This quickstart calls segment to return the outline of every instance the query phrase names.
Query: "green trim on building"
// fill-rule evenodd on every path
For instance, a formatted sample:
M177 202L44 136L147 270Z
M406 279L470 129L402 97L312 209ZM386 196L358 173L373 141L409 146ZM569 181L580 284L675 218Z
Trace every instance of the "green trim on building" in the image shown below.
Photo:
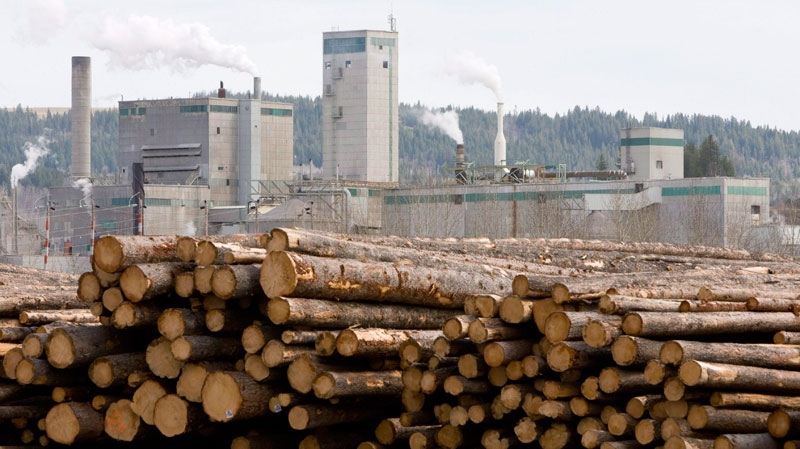
M371 37L370 40L370 44L373 46L378 46L395 47L395 43L396 39L394 38Z
M292 117L293 113L293 109L277 108L261 108L261 115L268 116Z
M662 187L662 197L690 196L699 195L721 195L721 186L717 185L715 186L701 186L679 187Z
M207 112L207 105L203 104L197 105L188 105L180 106L179 111L181 113L203 113Z
M727 194L732 195L757 196L767 196L767 187L749 186L727 186Z
M217 105L214 104L210 105L210 112L231 113L238 113L238 106L233 106Z
M471 193L463 194L456 192L444 194L422 195L384 195L383 205L444 203L452 202L454 196L463 196L463 201L468 203L523 201L543 201L555 199L581 199L588 194L613 194L628 195L636 193L634 189L600 189L594 190L554 191L499 192L495 193Z
M684 143L683 139L669 138L657 138L644 137L640 138L622 138L620 144L622 147L639 146L671 146L683 148L684 147Z
M334 38L324 39L323 44L323 54L327 55L330 54L336 54L357 53L366 52L366 37L350 37L348 38Z

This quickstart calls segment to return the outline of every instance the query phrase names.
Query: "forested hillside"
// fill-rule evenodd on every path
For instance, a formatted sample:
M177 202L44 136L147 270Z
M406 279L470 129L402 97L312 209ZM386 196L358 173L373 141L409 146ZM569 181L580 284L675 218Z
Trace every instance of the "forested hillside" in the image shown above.
M634 117L623 111L612 113L594 109L576 107L566 113L549 116L537 110L510 111L504 119L508 161L549 165L563 163L570 170L595 169L602 156L612 169L617 158L620 128L646 126L683 128L686 142L698 148L711 135L718 144L720 155L731 162L737 176L768 177L772 179L772 201L800 197L800 189L796 180L800 175L800 137L796 131L789 132L765 127L755 127L745 120L712 116L678 114L664 117L648 114L643 117ZM36 171L21 182L40 186L59 185L63 175L68 172L70 119L68 114L38 115L20 106L13 109L0 109L0 184L8 185L11 166L24 161L24 143L43 135L49 138L49 154L43 158ZM420 118L425 105L400 104L400 140L401 180L405 183L428 183L445 174L443 168L453 163L455 142L439 130L423 124ZM316 167L321 167L321 98L266 95L267 100L294 103L295 156L298 163L311 159ZM468 159L482 165L491 163L497 114L473 108L457 109ZM97 175L115 173L118 120L115 111L94 111L93 116L92 168ZM213 95L199 92L196 96Z

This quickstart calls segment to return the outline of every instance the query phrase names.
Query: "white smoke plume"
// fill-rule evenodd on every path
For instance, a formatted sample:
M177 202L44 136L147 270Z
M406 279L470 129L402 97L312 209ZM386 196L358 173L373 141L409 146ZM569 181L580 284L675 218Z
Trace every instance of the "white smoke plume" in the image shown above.
M48 139L43 136L39 136L35 144L29 141L25 142L24 147L24 152L26 159L23 164L17 164L12 167L10 179L12 189L17 187L18 182L36 169L39 159L49 152L47 145L49 143Z
M483 59L468 51L464 51L455 55L451 55L447 58L446 73L453 76L457 77L460 83L465 84L472 84L479 83L492 90L494 93L498 102L502 102L502 81L496 66L488 64Z
M463 134L459 126L459 118L457 113L455 110L451 110L444 112L433 112L425 110L420 118L423 123L429 126L435 127L440 129L450 137L455 140L457 144L463 144Z
M184 235L189 236L193 236L197 234L197 229L193 222L189 221L186 225L184 231Z
M98 30L92 30L89 40L96 48L108 52L111 64L127 69L140 70L167 67L179 72L192 68L208 65L230 68L253 75L257 75L257 67L248 55L246 49L242 46L221 43L212 36L208 27L200 23L177 23L170 19L162 19L150 16L131 15L124 23L108 16Z
M83 195L83 203L85 206L90 208L93 207L92 202L92 185L91 181L87 178L80 178L72 182L72 188L81 190Z
M24 24L20 29L20 39L23 43L40 45L48 43L52 39L67 25L67 8L63 0L30 0L25 3L28 9L27 14L27 21L23 20L19 23Z

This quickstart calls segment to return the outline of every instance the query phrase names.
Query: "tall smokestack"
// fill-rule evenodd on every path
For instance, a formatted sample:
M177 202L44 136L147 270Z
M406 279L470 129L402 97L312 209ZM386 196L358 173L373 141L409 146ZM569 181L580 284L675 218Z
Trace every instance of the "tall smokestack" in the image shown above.
M88 178L91 174L91 63L90 57L74 56L72 60L72 93L71 116L71 176L78 178Z
M494 166L506 165L506 140L503 133L503 102L497 102L497 133L494 145Z
M218 98L226 98L226 91L224 87L223 81L220 81L220 86L218 90Z
M256 100L261 100L261 78L259 77L254 77L254 83L253 96L252 98Z

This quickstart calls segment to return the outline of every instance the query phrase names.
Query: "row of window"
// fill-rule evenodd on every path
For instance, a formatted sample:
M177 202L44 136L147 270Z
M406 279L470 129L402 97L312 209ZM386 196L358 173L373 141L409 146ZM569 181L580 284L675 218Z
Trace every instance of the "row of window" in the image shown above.
M119 113L120 116L129 116L146 115L146 108L142 107L138 108L120 108Z
M270 116L274 116L291 117L293 112L292 109L272 108L261 108L261 115Z
M232 113L238 113L238 107L236 106L231 106L217 105L214 104L210 105L210 112Z
M261 115L268 116L274 116L291 117L293 111L290 109L276 108L261 108ZM186 106L180 106L180 113L201 113L209 111L206 105L188 105ZM238 107L234 106L210 105L210 112L234 113L238 113Z

